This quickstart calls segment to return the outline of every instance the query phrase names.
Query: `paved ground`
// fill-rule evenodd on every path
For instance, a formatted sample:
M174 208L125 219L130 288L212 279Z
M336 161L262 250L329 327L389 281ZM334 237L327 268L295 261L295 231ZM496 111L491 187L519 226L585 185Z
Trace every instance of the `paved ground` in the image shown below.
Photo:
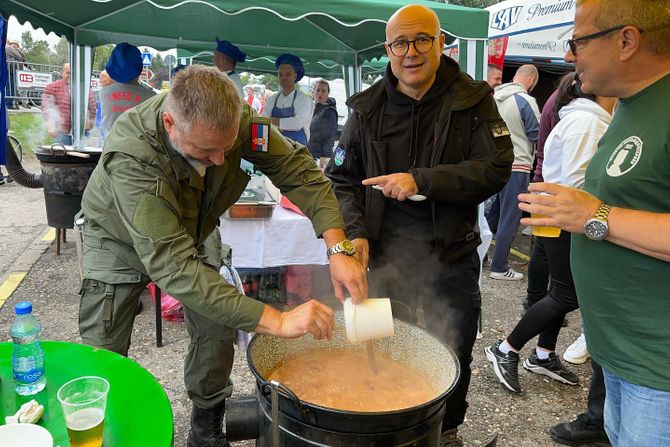
M485 280L483 288L483 338L476 343L468 418L461 431L469 446L477 446L498 432L498 446L554 446L547 434L548 428L556 423L572 419L584 409L591 369L589 364L572 367L582 381L582 385L573 387L559 384L521 369L520 374L524 391L519 395L511 395L496 381L483 353L484 347L507 334L518 320L521 300L525 294L526 282L504 282ZM80 342L76 325L77 317L79 281L75 249L70 231L60 256L55 256L55 246L41 240L48 233L42 191L23 188L14 184L0 186L0 282L0 302L9 289L6 280L18 277L11 272L28 273L0 310L0 337L5 338L12 320L13 304L24 299L33 302L36 315L43 324L43 338ZM175 446L185 446L190 408L182 382L182 366L188 338L183 324L165 322L164 328L164 347L156 349L153 310L148 294L143 297L145 311L139 315L134 332L130 357L150 371L164 387L172 405L175 422ZM233 374L237 394L249 394L253 389L253 382L243 357L238 353ZM571 314L568 327L562 331L559 341L560 352L577 337L579 332L579 316ZM519 235L516 249L528 254L528 237ZM39 169L36 160L28 160L26 167L33 172ZM515 267L523 269L523 260L514 258ZM527 354L531 344L522 353Z

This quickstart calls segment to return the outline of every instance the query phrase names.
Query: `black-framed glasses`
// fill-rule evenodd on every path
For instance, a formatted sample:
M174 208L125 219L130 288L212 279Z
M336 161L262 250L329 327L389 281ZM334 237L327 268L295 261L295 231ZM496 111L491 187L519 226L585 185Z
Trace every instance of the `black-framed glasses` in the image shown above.
M440 36L441 34L434 36L422 36L412 40L399 39L386 44L389 48L392 54L397 57L403 57L408 53L411 43L419 54L425 54L432 50L434 44L434 40Z
M621 25L580 37L567 40L567 43L573 55L577 56L577 44L582 43L586 41L595 39L600 38L613 32L618 31L626 27L626 25Z

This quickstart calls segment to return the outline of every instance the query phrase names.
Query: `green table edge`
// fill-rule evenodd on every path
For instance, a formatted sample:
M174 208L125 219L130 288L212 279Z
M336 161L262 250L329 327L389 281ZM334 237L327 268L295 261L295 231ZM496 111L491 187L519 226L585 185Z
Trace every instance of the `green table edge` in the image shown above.
M110 385L105 422L103 446L141 446L172 446L174 429L172 408L164 390L154 376L136 362L114 352L81 344L58 341L42 341L45 353L45 369L47 384L43 391L33 396L19 396L15 391L11 367L12 343L0 343L0 393L2 400L0 407L0 424L4 424L5 416L13 414L27 401L35 399L45 407L45 412L38 424L48 429L54 438L54 446L67 447L69 443L63 415L56 394L61 385L74 378L90 375L101 376L109 381Z

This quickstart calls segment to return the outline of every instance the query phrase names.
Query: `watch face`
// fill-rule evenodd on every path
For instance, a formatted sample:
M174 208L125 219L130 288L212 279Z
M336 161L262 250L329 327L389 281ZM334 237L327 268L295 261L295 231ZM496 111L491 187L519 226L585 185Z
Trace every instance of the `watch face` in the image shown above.
M355 245L349 240L343 240L341 244L342 247L344 252L348 255L353 255L355 252Z
M601 221L596 219L592 219L587 222L585 226L585 233L590 239L595 240L603 240L607 236L608 232L608 225Z

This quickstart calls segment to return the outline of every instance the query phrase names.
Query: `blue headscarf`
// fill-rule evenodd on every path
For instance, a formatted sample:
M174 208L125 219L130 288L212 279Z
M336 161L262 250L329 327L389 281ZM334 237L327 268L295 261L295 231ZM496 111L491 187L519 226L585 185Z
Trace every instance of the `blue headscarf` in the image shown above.
M115 46L111 54L105 69L109 75L114 81L124 83L138 78L143 69L142 57L139 49L133 45L123 42Z
M220 40L217 36L216 39L217 44L216 51L217 51L228 56L237 62L241 63L245 61L247 54L243 52L236 46L230 42L225 40Z
M303 77L305 72L304 67L300 58L294 55L288 53L284 53L276 58L275 66L278 69L280 65L285 64L291 65L294 69L297 75L296 82L300 81Z

